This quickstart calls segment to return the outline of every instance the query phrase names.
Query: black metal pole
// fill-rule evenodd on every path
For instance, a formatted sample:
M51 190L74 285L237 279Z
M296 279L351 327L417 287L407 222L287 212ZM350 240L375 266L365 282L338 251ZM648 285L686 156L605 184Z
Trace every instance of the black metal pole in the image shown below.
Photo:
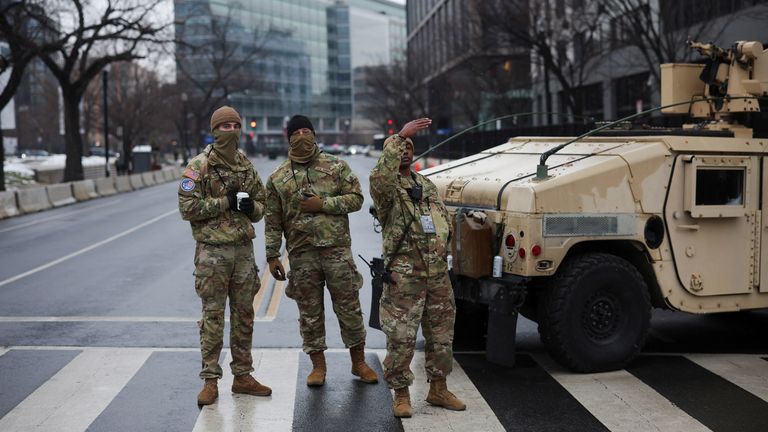
M188 155L189 151L188 146L188 137L187 124L188 126L187 117L187 105L185 101L184 105L184 109L183 132L183 142L184 152L183 163L186 168L188 161Z
M105 176L108 177L110 176L109 163L109 143L108 112L108 97L107 93L108 85L108 72L105 68L102 72L103 84L103 94L104 128L105 157Z

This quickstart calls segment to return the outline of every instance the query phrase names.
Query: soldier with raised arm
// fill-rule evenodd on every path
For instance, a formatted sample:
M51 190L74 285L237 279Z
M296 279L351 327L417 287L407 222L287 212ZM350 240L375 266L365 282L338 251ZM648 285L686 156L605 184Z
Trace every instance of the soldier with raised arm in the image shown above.
M198 397L198 405L208 405L214 403L218 396L217 381L223 376L219 361L223 343L226 301L229 297L231 327L230 332L231 370L234 377L231 392L267 397L273 390L257 382L250 374L253 370L251 350L254 314L253 299L260 287L252 240L256 235L252 224L263 218L265 194L260 178L250 161L238 151L241 129L241 117L232 107L224 106L214 112L211 119L211 128L215 141L189 162L181 180L178 191L178 204L182 218L190 222L193 236L197 243L195 253L195 289L202 302L202 319L198 321L202 359L201 378L206 381Z
M387 354L384 361L385 379L395 393L393 412L396 417L410 417L412 413L409 390L414 378L410 366L414 353L417 332L420 324L425 338L426 371L430 386L426 402L452 410L464 410L467 406L447 389L446 380L452 369L453 356L452 349L455 315L455 304L446 261L450 229L449 216L434 184L427 178L411 170L410 166L413 158L413 143L411 139L419 130L429 127L431 119L423 118L408 122L398 134L387 137L382 154L370 176L370 190L382 228L385 269L393 282L385 284L380 304L380 317L382 328L387 337Z
M307 379L307 386L320 386L325 383L326 367L324 352L327 348L325 339L324 286L327 286L340 327L342 340L350 352L352 363L351 373L367 383L378 383L378 375L365 363L364 352L366 334L359 299L362 278L352 258L348 214L359 210L364 202L358 179L345 161L320 151L316 143L314 128L308 118L298 115L288 121L287 134L290 143L289 158L270 175L266 185L267 193L265 228L266 255L271 273L280 280L287 278L280 259L281 237L285 236L290 266L286 295L296 301L300 315L299 320L304 352L310 356L313 368Z

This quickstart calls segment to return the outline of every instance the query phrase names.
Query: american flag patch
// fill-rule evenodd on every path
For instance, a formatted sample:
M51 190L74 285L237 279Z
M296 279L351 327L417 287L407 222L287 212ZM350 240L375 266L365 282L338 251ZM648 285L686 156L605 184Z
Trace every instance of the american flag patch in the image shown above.
M184 177L187 177L192 179L196 181L199 179L200 175L199 173L194 171L190 169L186 169L183 174Z

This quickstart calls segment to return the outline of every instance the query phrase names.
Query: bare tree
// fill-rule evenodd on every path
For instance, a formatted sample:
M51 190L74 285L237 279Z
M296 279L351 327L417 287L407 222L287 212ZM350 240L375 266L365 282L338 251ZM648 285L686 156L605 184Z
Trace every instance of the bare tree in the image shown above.
M138 142L149 142L155 132L168 131L166 122L171 120L168 114L161 110L161 84L154 73L134 63L125 62L117 64L118 68L113 68L109 97L109 106L112 130L112 134L122 140L123 147L121 159L125 169L130 169L132 147Z
M487 0L480 3L480 17L484 31L494 36L487 39L489 43L528 47L532 53L532 61L540 68L545 89L546 110L552 112L550 81L557 82L563 94L563 102L570 112L579 116L583 110L578 91L588 79L591 68L587 59L596 58L604 47L599 42L601 29L606 18L603 9L594 4L587 4L583 1L547 0L536 1L522 0Z
M189 20L176 24L176 62L178 77L176 107L184 105L185 109L193 118L193 129L198 151L202 148L204 134L200 131L205 131L214 110L222 105L233 95L258 89L261 79L255 65L256 60L265 55L267 43L274 37L271 29L259 30L259 25L253 25L253 30L249 31L244 28L243 24L235 15L235 11L242 7L237 4L230 4L225 16L214 15L209 3L201 3L196 5L199 9L190 13L206 18L207 24L200 24L200 20ZM186 118L179 124L181 133L186 132ZM200 35L207 35L198 43L192 41L198 39Z
M427 116L426 101L426 90L410 72L404 61L397 61L390 65L371 66L364 68L365 102L361 108L362 114L370 120L383 126L388 119L392 119L395 125L402 125L415 118Z
M0 93L0 111L10 102L21 83L27 66L39 55L55 51L60 48L60 40L51 38L44 30L46 23L49 19L44 9L35 2L22 0L17 1L5 0L0 0L0 40L8 45L9 54L5 56L0 55L0 74L10 71L8 81ZM0 191L5 190L4 157L4 150L2 132L2 127L0 127Z
M715 41L722 35L727 26L733 23L735 19L742 17L743 13L728 9L733 2L709 1L698 1L694 3L689 1L651 0L601 0L603 9L610 15L609 29L610 33L610 43L614 45L626 45L636 47L656 84L660 89L660 64L688 61L693 52L687 49L686 40L694 40ZM734 2L738 8L741 2ZM763 11L762 18L767 17Z
M49 25L48 31L59 33L63 46L56 54L46 53L40 56L58 81L62 91L65 123L66 163L64 177L65 181L79 180L83 178L82 162L83 146L80 130L80 114L79 105L89 84L110 63L144 58L153 45L167 40L164 33L170 24L156 23L152 15L163 0L142 1L138 0L109 0L94 2L87 0L47 0L46 8L58 16L57 22Z

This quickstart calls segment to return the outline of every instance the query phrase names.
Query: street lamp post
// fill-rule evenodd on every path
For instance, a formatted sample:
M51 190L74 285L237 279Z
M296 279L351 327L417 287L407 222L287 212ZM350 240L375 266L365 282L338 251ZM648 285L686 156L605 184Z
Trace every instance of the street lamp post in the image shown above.
M182 131L183 153L183 163L186 168L188 161L188 157L189 149L188 151L187 128L187 107L188 95L183 91L180 96L181 100L183 104L183 122Z
M103 100L104 122L104 133L105 155L105 176L108 177L110 176L109 164L109 138L108 115L108 97L107 93L108 89L108 73L110 69L110 65L108 63L104 68L102 72L103 90Z

